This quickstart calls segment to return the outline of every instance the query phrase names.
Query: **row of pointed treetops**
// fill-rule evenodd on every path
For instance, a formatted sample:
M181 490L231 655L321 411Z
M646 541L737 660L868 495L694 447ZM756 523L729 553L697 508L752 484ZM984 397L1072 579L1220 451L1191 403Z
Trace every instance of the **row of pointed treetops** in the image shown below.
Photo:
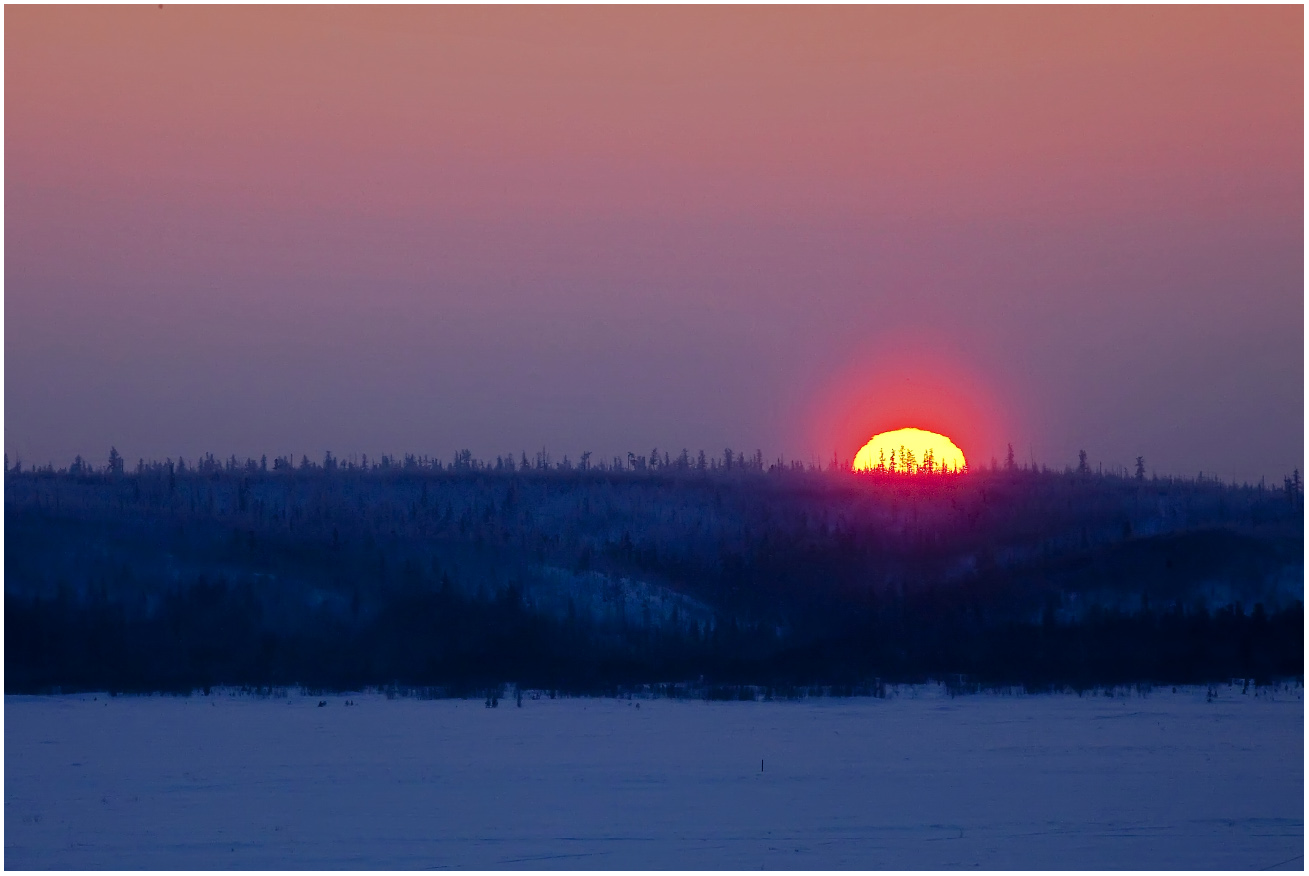
M575 461L567 455L558 460L545 450L538 451L529 459L528 453L497 455L492 461L475 458L469 449L458 450L448 462L436 456L406 454L402 456L361 454L340 458L327 451L320 463L302 455L297 463L294 454L239 459L233 454L224 461L210 453L189 462L182 456L161 461L138 459L134 471L139 474L162 472L186 473L345 472L409 471L414 472L603 472L607 473L658 472L813 472L850 470L850 460L841 460L835 455L826 463L786 459L766 460L760 449L749 455L726 448L721 455L708 455L702 450L693 456L687 448L675 455L654 448L648 456L629 452L626 456L596 459L590 451L584 452ZM28 467L26 471L78 475L127 475L127 461L114 447L110 449L105 466L98 466L79 455L67 468L56 469L52 463L39 467ZM894 454L891 461L877 470L890 473L944 473L945 467L932 465L930 458L917 465L896 464ZM11 466L7 452L4 459L6 473L21 473L25 470L20 459ZM899 457L912 463L912 452Z
M234 454L223 461L210 453L190 462L181 456L160 461L139 459L134 467L135 474L217 474L370 472L595 473L816 473L851 472L851 463L834 455L826 462L777 459L767 462L759 449L749 456L725 448L721 456L708 456L702 449L694 457L685 449L675 456L655 449L649 454L594 460L592 452L583 452L575 462L566 455L556 461L546 449L536 452L530 460L527 453L498 455L492 461L475 458L469 449L457 451L448 462L434 456L407 454L338 458L328 451L319 463L302 455L297 463L293 454L239 460ZM4 456L5 474L116 476L128 474L126 461L116 448L110 449L105 466L98 466L78 455L67 468L57 468L51 463L25 469L20 458L11 466L8 452ZM880 457L875 467L855 475L932 476L966 474L971 469L966 465L956 468L935 464L930 452L919 462L909 450ZM1062 474L1091 475L1144 480L1147 474L1143 457L1137 457L1134 468L1091 469L1085 451L1080 451L1078 465L1063 467ZM1003 463L994 459L981 470L1056 474L1060 471L1043 466L1017 464L1011 444ZM1285 479L1288 491L1301 492L1304 487L1298 470ZM1200 473L1198 481L1215 480Z

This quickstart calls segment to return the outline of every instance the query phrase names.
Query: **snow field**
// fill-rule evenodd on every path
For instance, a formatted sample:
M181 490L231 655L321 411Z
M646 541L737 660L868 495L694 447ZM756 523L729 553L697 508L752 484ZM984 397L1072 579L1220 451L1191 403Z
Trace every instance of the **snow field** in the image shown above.
M5 867L10 868L805 868L1303 868L1303 689L1253 690L1222 686L1211 703L1203 687L1122 695L948 696L938 687L903 688L891 699L812 699L796 702L722 702L591 699L504 699L492 710L480 700L389 699L377 694L259 698L222 691L208 697L5 697Z

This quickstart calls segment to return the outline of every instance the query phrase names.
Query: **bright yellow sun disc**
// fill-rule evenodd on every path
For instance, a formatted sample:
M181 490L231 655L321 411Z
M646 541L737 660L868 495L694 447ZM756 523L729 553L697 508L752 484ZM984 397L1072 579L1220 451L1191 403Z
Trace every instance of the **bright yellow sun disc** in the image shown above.
M932 432L911 427L878 434L865 444L855 457L852 467L853 471L869 471L907 473L962 471L966 465L964 454L948 437Z

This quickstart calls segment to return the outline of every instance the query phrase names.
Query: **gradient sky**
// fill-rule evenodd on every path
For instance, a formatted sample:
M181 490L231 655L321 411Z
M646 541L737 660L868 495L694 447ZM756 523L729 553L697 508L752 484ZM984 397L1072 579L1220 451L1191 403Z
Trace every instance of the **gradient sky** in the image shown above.
M1281 7L827 8L186 7L5 7L5 450L29 463L104 457L112 443L127 457L349 453L564 453L733 448L808 459L850 458L874 430L917 425L951 435L975 463L1004 453L1063 467L1084 447L1094 463L1129 466L1139 454L1158 473L1280 479L1303 459L1303 8Z

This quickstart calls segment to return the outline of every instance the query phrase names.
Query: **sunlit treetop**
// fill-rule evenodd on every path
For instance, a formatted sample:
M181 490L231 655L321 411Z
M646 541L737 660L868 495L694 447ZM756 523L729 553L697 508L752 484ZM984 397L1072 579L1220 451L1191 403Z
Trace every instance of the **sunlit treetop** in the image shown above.
M942 473L957 473L966 471L967 465L963 452L949 438L934 432L913 428L906 428L877 434L861 448L854 460L851 470L862 471L913 474Z

